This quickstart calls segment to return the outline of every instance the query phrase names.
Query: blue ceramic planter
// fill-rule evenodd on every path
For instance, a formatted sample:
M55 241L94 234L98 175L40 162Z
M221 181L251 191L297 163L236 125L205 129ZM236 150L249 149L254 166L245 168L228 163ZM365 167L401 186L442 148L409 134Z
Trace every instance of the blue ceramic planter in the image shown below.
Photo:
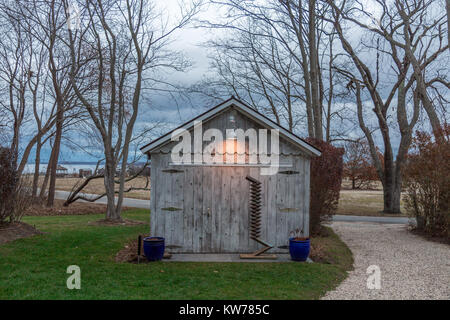
M143 239L144 252L146 257L148 261L157 261L162 260L164 254L165 246L165 239L162 237L147 237Z
M308 257L310 250L310 241L309 239L305 240L294 240L294 238L290 238L289 241L289 249L292 261L306 261Z

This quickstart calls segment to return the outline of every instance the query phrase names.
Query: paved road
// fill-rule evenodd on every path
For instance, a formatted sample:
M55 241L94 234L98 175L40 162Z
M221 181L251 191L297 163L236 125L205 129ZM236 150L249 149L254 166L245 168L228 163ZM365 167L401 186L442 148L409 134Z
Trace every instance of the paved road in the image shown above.
M341 215L334 215L333 217L333 221L340 222L370 222L374 223L395 224L407 224L414 223L416 219L411 219L407 217L389 217L367 216L363 216Z
M354 258L354 270L349 273L348 277L334 290L327 293L322 299L389 299L403 300L408 299L450 299L450 249L448 245L429 241L408 231L407 226L398 224L385 224L365 222L333 222L331 226L352 251Z
M340 215L336 215L333 217L333 221L354 222L373 222L377 223L398 224L409 224L410 219L405 217L383 217L361 216ZM144 200L128 198L124 198L123 203L124 206L131 207L149 209L150 207L150 200ZM57 199L61 199L65 200L69 196L69 192L65 191L56 191L55 195ZM106 204L106 196L96 201L98 203ZM89 194L85 194L85 196L90 197L95 197L95 195Z
M150 208L150 201L148 200L144 200L128 198L124 198L123 202L123 206L148 209ZM65 200L69 196L70 192L66 191L61 191L57 190L55 194L56 199L61 199ZM104 197L94 202L96 203L105 204L106 204L108 200ZM84 196L89 197L94 197L97 195L89 194L84 194Z

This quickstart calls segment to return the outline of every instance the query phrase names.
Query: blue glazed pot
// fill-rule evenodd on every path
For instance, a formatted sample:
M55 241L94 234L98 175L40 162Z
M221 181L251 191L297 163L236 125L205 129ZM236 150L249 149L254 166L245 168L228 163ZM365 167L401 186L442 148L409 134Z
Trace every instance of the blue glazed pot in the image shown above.
M309 238L306 240L294 240L294 238L290 238L289 241L289 250L291 257L292 260L297 261L306 261L308 257L310 250L310 242Z
M162 237L147 237L143 239L144 252L146 257L148 261L157 261L162 260L164 254L165 246L165 239Z

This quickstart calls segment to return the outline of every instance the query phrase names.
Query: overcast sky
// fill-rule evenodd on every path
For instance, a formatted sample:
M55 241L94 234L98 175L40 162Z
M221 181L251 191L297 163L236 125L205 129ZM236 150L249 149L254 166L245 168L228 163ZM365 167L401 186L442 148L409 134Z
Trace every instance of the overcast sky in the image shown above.
M147 92L142 96L139 117L135 126L137 130L141 127L153 122L161 122L160 134L168 131L190 118L192 118L201 113L207 106L203 105L199 102L193 106L182 103L180 99L174 100L169 94L149 92ZM213 31L197 28L192 24L190 26L176 31L173 35L170 48L174 50L181 51L193 64L191 68L186 72L173 72L163 75L168 82L178 85L187 86L201 80L208 70L209 61L208 63L207 53L201 44L208 39L212 34ZM78 149L78 151L63 145L60 156L60 161L96 161L98 157L88 155L83 151ZM169 13L170 18L173 23L179 15L180 11L178 0L166 0L157 2L161 9ZM217 11L210 8L205 5L197 17L201 19L215 19L217 16ZM51 147L47 146L42 150L41 157L41 162L48 162ZM29 163L34 163L34 149L29 158ZM77 132L75 131L70 134L70 138L76 140ZM84 139L78 136L79 140ZM155 137L148 137L149 140ZM28 138L23 137L25 141Z
M161 134L170 130L182 123L204 111L207 107L202 100L194 102L194 105L184 103L179 99L173 99L171 95L151 92L146 92L142 97L141 101L140 112L136 126L137 131L142 127L154 122L161 122L164 126L155 134ZM172 49L182 51L188 59L194 64L186 73L176 72L164 74L165 80L173 84L186 86L197 82L207 74L209 63L206 49L200 45L217 34L217 30L209 30L201 28L196 28L192 25L175 32L173 36L173 41L170 45ZM63 145L60 157L60 161L94 161L101 156L101 151L95 156L90 156L80 149L75 148L75 150ZM170 19L176 19L179 15L178 0L166 0L157 2L161 7L169 13ZM218 12L216 7L204 7L197 19L207 19L210 21L218 20L223 13ZM41 157L41 162L47 162L49 157L50 151L48 145L43 151ZM71 139L76 139L77 135L76 131L70 134ZM355 136L362 135L358 128L354 133ZM34 153L29 158L29 162L34 162ZM359 34L352 33L352 37L359 38ZM148 140L154 138L149 136ZM223 97L224 100L230 97Z

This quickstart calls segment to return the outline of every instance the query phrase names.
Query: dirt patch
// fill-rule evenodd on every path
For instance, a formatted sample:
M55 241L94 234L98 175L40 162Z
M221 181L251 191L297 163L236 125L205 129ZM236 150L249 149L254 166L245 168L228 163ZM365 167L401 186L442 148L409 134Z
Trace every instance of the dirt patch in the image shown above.
M138 258L137 251L138 244L137 243L137 236L136 239L130 241L116 254L115 259L116 262L124 262L137 263ZM146 261L146 259L143 252L143 245L141 241L141 252L140 261L142 262ZM146 236L142 236L143 239Z
M25 238L40 234L44 234L32 226L28 224L21 222L17 222L9 224L0 224L0 244L16 240L21 238Z
M138 255L137 251L138 247L138 238L136 237L135 239L130 241L116 254L115 259L116 262L121 263L125 262L129 263L133 263L138 264ZM147 259L144 253L143 245L143 241L141 241L141 248L139 258L139 263L151 263ZM173 255L167 251L164 255L163 259L170 259ZM141 235L142 240L150 235Z
M316 263L330 263L330 262L327 258L326 249L322 244L318 243L316 244L311 244L310 252L309 256L313 262L314 261Z
M316 263L331 264L336 265L340 265L348 270L352 268L353 263L353 259L350 250L346 246L332 230L328 227L322 227L317 234L311 236L311 243L310 258Z
M64 200L55 199L54 206L50 208L46 207L45 203L39 204L34 204L25 212L25 216L51 216L74 215L81 215L100 214L104 214L106 211L106 204L100 204L84 202L76 202L71 204L67 207L63 206ZM123 206L123 210L128 210L129 208Z
M312 236L309 258L310 257L315 263L322 263L331 264L333 263L330 259L326 245L326 241L330 235L329 229L322 227L315 235Z
M87 224L98 226L132 226L145 224L145 222L127 219L118 220L102 219L101 220L93 221L92 221Z

